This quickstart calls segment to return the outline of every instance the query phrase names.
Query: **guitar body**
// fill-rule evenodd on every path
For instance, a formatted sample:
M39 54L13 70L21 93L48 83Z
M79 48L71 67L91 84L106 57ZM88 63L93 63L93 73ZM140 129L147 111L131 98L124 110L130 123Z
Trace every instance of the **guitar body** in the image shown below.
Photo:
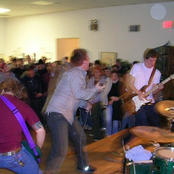
M132 99L135 95L136 97L136 94L132 92L129 92L125 94L123 95L125 96L121 97L122 106L121 107L124 113L129 112L127 113L133 114L135 111L135 107L136 109L134 101Z
M27 150L34 158L37 163L39 163L38 159L35 155L33 151L30 147L27 141L26 140L22 140L22 144ZM39 146L36 145L36 150L39 156L40 159L42 155L41 148L40 150Z
M145 100L147 99L140 100L138 96L134 96L132 99L134 103L135 107L135 112L136 112L141 109L144 105L148 104L152 101L150 100Z
M128 99L129 98L124 98L123 100L125 101L121 103L123 104L122 109L122 110L125 112L123 113L128 112L131 114L133 114L137 112L141 109L143 109L141 108L152 101L150 100L145 100L147 99L141 100L140 100L138 96L136 94L132 94L132 97Z

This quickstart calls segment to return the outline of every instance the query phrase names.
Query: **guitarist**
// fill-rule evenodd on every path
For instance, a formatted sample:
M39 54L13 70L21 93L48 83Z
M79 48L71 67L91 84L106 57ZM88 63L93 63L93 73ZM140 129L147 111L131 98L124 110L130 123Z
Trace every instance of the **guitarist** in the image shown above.
M138 126L153 126L160 127L160 120L158 115L154 109L154 105L155 101L154 102L153 94L155 94L162 90L164 88L163 84L159 84L160 82L161 74L159 70L155 69L156 59L157 61L158 53L153 49L147 49L144 53L144 61L145 62L141 63L134 64L130 72L130 75L128 79L128 85L131 90L138 96L140 101L144 100L145 99L150 100L150 104L146 105L141 109L135 113L135 125ZM152 93L147 96L146 97L146 92L153 88L156 84L159 87Z

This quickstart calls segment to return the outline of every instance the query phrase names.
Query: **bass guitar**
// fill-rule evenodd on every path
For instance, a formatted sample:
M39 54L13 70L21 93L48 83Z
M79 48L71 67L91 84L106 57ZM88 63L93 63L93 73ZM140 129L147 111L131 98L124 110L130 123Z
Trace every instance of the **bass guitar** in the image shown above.
M145 98L144 100L140 100L137 94L132 91L126 93L121 96L120 97L121 102L122 100L123 107L122 105L122 110L129 112L131 114L138 112L143 106L150 103L151 101L152 100L148 100ZM145 97L149 96L152 93L156 90L158 89L158 85L157 85L152 88L152 89L147 92L145 92ZM164 84L171 80L172 79L174 79L174 74L172 74L172 75L160 83L160 84ZM144 87L141 90L142 92L145 87Z

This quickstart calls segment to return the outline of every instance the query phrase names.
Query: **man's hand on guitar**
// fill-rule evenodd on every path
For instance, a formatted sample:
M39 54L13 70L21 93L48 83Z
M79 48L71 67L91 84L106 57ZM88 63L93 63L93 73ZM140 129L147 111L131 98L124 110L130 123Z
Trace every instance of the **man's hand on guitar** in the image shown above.
M164 88L164 84L162 83L160 83L154 86L155 88L156 86L156 90L152 93L155 94L156 94Z
M144 92L140 91L139 90L138 96L140 100L144 100L146 97Z
M159 85L158 83L158 89L161 90L164 88L164 84L160 83Z
M114 101L118 101L119 99L119 97L113 96L109 98Z

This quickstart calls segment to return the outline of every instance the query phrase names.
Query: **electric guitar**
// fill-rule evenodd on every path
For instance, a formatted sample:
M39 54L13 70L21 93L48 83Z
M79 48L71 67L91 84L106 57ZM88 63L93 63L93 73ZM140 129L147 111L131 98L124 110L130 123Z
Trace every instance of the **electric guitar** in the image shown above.
M133 91L125 93L121 97L120 95L120 100L121 100L123 105L122 108L125 112L125 110L131 114L138 112L143 106L150 103L151 101L152 100L148 100L145 98L144 100L140 100L137 94L132 92ZM157 85L152 88L152 89L145 93L145 97L146 97L156 90L158 89L158 85ZM174 79L174 74L172 74L172 75L160 83L160 84L164 84L171 80L172 79ZM145 87L145 86L141 89L142 92Z

